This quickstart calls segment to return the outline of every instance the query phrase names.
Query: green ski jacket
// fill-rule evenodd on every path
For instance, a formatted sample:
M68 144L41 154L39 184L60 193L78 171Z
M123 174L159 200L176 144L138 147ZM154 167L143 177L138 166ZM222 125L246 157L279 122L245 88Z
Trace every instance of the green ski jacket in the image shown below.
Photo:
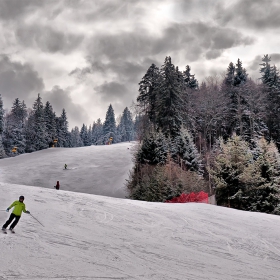
M25 214L26 212L25 204L23 202L17 201L15 201L7 208L10 209L13 207L14 207L14 209L12 213L17 216L21 216L22 212L22 210Z

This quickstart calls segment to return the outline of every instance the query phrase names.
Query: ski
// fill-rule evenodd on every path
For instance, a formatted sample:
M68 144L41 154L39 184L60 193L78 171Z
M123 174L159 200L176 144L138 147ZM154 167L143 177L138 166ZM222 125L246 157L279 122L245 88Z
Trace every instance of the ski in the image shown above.
M5 234L7 234L7 231L4 229L2 229L2 232Z

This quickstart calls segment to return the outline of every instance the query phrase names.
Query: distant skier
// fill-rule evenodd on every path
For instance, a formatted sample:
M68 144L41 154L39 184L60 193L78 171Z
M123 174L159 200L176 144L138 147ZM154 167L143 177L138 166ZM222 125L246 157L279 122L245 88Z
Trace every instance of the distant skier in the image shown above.
M67 169L67 164L65 164L64 167L64 169Z
M6 234L6 229L13 220L13 222L8 230L11 230L14 234L14 229L18 222L21 216L22 212L29 214L30 214L30 212L26 210L25 205L23 202L24 200L24 196L20 196L18 201L14 201L6 210L8 213L10 209L14 207L14 209L9 218L3 226L2 229Z
M58 180L56 186L53 187L56 188L58 191L60 187L60 185Z

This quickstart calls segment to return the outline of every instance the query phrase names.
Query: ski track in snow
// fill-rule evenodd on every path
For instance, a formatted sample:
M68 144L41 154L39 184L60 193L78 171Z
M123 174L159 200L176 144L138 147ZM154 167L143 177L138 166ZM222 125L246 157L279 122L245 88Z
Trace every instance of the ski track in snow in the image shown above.
M40 225L29 215L23 214L14 234L10 233L0 235L0 280L18 279L23 280L37 280L41 279L60 280L116 279L129 280L207 280L280 280L280 217L268 214L245 212L211 205L190 203L186 204L173 204L153 203L67 191L57 191L53 189L13 184L5 182L0 182L0 210L5 209L22 194L26 197L25 201L27 209L45 226ZM115 180L119 166L111 166L111 181ZM3 224L8 217L8 213L0 211L0 222ZM42 162L40 151L37 155ZM85 157L85 163L90 161ZM33 162L37 161L33 155ZM70 174L72 170L64 173Z

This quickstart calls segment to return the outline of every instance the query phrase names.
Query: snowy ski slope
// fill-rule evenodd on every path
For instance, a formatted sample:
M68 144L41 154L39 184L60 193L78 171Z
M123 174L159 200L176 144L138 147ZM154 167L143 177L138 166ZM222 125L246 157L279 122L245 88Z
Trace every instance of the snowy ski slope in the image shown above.
M0 182L0 210L4 210L20 195L24 195L27 208L44 226L42 226L27 214L23 214L14 234L0 234L0 280L39 280L43 279L58 280L77 280L100 279L175 280L280 280L280 216L246 212L211 205L190 203L186 204L173 204L151 203L98 195L51 189L38 186L29 186L14 183ZM28 173L27 162L22 161L22 166L18 163L19 172L14 174L13 180L18 183L33 175ZM112 155L111 166L107 168L112 170L112 176L117 174L120 167L113 164L115 161ZM0 211L0 220L1 226L10 215L4 211ZM117 157L126 150L120 144L113 153ZM89 163L86 152L81 160ZM76 168L82 172L77 177L83 178L83 168ZM65 179L72 174L66 170ZM43 153L48 153L56 154L52 149ZM41 152L38 152L39 158L36 162L40 163ZM23 169L27 172L24 177ZM45 174L42 178L48 178ZM61 166L62 162L56 166Z
M128 177L128 172L133 166L131 149L136 144L126 142L113 145L94 146L75 148L52 148L28 154L20 155L12 158L0 159L0 182L4 182L50 188L56 185L56 181L60 181L61 190L64 190L123 198L126 196L124 185L125 181ZM68 170L64 170L65 162L68 166Z

